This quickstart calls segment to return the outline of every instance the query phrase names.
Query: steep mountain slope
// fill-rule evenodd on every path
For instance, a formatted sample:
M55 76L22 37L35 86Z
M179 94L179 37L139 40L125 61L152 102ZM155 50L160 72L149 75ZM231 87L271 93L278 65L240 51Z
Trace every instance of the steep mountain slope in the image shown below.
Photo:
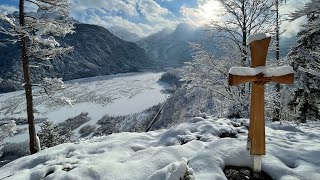
M208 34L203 30L205 28L195 28L186 24L179 24L174 31L166 30L166 29L152 35L137 42L138 45L144 49L150 58L159 64L165 67L177 67L182 66L184 62L191 61L192 59L192 50L189 46L189 42L194 42L200 44L217 57L222 56L226 53L219 47L221 43L219 38L210 38ZM281 56L284 58L289 51L291 47L295 42L295 36L290 38L281 38L280 46L281 50ZM274 58L274 52L270 52L273 53L269 58Z
M32 68L32 71L36 78L47 77L61 77L66 80L100 75L104 75L127 72L138 71L141 69L151 68L153 65L142 48L138 47L135 43L127 42L113 35L109 31L102 27L94 25L82 24L75 24L75 29L76 33L68 35L58 41L62 44L66 44L74 47L73 51L65 56L55 59L50 62L51 67ZM9 44L6 46L0 46L0 92L6 92L21 89L21 84L22 74L20 64L20 54L18 46L20 44ZM5 39L6 37L2 34L0 34L0 39Z
M138 45L146 50L146 52L150 58L165 67L177 67L182 66L184 62L192 60L192 51L189 46L189 42L195 42L201 44L208 49L217 54L221 54L217 47L219 43L215 40L209 39L203 30L199 28L199 29L194 28L186 24L179 24L173 32L169 30L165 29L144 39L137 42Z
M140 40L141 38L138 34L130 32L123 28L119 26L115 26L108 28L108 29L111 33L124 40L130 42L136 42Z

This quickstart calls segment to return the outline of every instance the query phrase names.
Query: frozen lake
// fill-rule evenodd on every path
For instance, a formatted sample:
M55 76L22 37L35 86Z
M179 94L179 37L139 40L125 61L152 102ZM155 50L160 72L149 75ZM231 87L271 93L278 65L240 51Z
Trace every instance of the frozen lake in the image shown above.
M105 115L126 115L139 112L144 110L161 102L164 102L168 95L163 94L161 91L166 88L166 84L157 82L163 73L150 73L129 73L80 79L67 82L71 85L64 90L55 94L50 98L46 96L37 96L39 90L34 91L35 118L47 118L55 123L62 122L70 117L74 117L86 111L91 119L90 124L95 124L99 119ZM25 101L24 91L18 91L10 93L0 94L0 118L26 118ZM71 106L66 103L57 102L63 96L70 98L73 102ZM21 134L13 138L10 139L17 142L24 135ZM40 129L37 124L37 129ZM26 127L26 125L20 127Z

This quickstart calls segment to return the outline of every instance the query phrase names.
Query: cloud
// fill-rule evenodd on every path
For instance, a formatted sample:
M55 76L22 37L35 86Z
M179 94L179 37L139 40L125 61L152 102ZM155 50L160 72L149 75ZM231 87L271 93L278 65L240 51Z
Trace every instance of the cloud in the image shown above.
M6 14L10 14L16 11L18 11L18 10L15 6L7 5L0 5L0 13Z
M212 20L217 20L221 18L221 14L223 13L223 9L221 5L218 0L197 0L197 7L189 7L183 6L181 7L180 12L182 16L183 21L189 24L196 26L200 26Z
M298 35L297 34L300 30L302 25L306 23L307 21L306 17L302 17L292 22L286 21L284 21L281 26L281 29L286 31L284 33L282 36L288 38L294 36ZM279 10L279 11L282 16L286 16L291 13L295 11L304 7L305 3L309 2L311 0L293 0L289 1L280 7Z
M128 31L139 35L140 36L147 36L152 33L162 30L164 28L175 28L178 23L187 23L194 26L200 26L212 20L219 20L221 13L224 13L223 9L219 3L219 0L70 0L71 4L71 16L80 21L86 23L90 23L100 25L109 28L115 26L119 26ZM286 33L282 36L288 37L296 35L300 28L299 28L305 21L305 17L292 22L284 22L281 29L286 29ZM311 0L291 0L280 8L282 14L287 14L299 8L302 8L306 2ZM18 10L18 0L8 0L10 1L0 2L0 12L5 13L11 13ZM30 3L26 3L26 9L29 11L35 11L36 7Z
M163 16L169 14L169 10L165 8L162 7L154 1L152 0L143 0L145 1L141 1L138 3L138 7L141 13L145 16L147 21L152 22L157 21L157 18L163 18Z
M96 0L92 1L86 0L71 0L72 7L71 11L84 11L88 9L96 9L103 10L104 12L112 14L113 13L121 13L126 14L130 16L134 16L139 14L136 10L136 7L135 7L138 0L132 0L128 1L120 0Z
M147 24L139 23L134 23L127 20L120 16L108 16L104 17L98 16L91 16L90 19L88 19L87 23L99 25L109 28L115 26L115 25L123 28L128 30L129 32L133 32L142 37L150 33L156 33L155 28Z
M92 1L84 0L72 0L71 15L78 20L82 22L90 23L100 25L109 28L113 26L118 26L122 27L130 32L138 34L140 36L146 36L152 33L154 33L166 27L174 27L180 22L173 20L171 11L163 7L162 7L157 3L153 0L107 0L109 1L101 0Z

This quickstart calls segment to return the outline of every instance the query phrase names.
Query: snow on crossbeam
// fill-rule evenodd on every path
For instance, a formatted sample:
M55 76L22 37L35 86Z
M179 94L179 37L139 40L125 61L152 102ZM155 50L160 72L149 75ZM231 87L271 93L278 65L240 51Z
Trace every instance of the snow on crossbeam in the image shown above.
M292 67L290 66L286 66L274 68L268 68L264 66L259 66L255 68L241 67L234 67L230 69L229 74L229 85L233 86L243 84L241 83L254 82L263 83L263 84L271 82L279 83L284 84L292 84L294 80L294 72Z
M249 36L248 39L248 44L252 43L252 42L260 40L271 37L272 36L268 33L257 33L259 34L254 34Z
M293 68L290 66L284 66L280 67L270 68L264 66L260 66L255 68L245 67L232 67L229 72L229 74L241 76L255 76L261 73L265 75L267 77L277 77L286 75L291 74L295 73L294 72Z

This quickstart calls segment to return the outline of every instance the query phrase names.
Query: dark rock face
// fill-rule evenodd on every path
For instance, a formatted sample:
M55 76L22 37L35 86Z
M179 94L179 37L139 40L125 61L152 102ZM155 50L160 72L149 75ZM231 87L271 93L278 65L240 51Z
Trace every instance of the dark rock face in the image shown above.
M144 69L153 68L153 63L148 58L144 50L133 43L124 41L110 33L109 31L102 27L94 25L82 24L75 24L75 32L77 33L67 35L66 37L58 39L58 42L63 45L67 45L75 47L73 51L65 55L52 60L49 63L52 67L45 66L40 68L32 68L33 75L35 76L35 79L39 79L43 77L61 77L65 80L69 80L79 78L120 73L137 71ZM8 92L20 89L22 88L22 69L20 65L20 58L19 43L14 44L8 44L5 46L0 46L0 92ZM0 39L6 39L6 35L0 34Z
M260 177L259 178L255 177L255 178L252 177L252 173L250 169L248 168L243 167L239 167L227 166L226 168L225 166L224 172L228 180L257 180L255 179L264 180L272 180L272 178L268 175L266 173L262 172Z

